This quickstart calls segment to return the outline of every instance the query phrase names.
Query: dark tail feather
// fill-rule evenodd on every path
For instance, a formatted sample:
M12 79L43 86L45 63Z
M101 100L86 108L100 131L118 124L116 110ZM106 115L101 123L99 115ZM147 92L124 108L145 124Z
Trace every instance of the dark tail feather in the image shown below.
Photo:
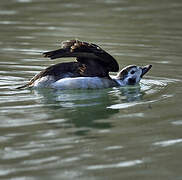
M16 89L23 89L29 87L29 84L25 84L25 85L17 87Z
M70 51L68 54L67 50L63 49L60 49L56 50L43 53L43 56L46 57L51 58L49 59L54 59L64 57L71 57L70 54L71 56Z

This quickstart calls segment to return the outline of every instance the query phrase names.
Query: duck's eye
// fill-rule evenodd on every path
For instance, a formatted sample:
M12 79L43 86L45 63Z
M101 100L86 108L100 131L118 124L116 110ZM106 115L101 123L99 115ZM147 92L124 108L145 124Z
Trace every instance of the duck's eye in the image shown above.
M134 74L136 72L133 70L132 69L131 74Z

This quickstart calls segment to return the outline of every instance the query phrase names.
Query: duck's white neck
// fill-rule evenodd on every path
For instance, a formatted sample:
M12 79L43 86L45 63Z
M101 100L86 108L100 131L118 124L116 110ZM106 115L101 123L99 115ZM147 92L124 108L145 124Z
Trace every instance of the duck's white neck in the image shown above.
M118 85L119 86L125 86L127 84L123 81L118 79L113 78L113 79Z
M117 78L117 76L111 76L111 79L117 84L114 86L126 86L126 82L122 80Z

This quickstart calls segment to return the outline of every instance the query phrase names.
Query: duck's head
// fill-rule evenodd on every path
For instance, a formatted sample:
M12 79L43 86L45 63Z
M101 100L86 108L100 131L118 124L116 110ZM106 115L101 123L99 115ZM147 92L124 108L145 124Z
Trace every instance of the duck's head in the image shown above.
M134 85L140 82L141 78L151 69L152 65L147 65L143 67L138 66L134 65L130 65L124 68L117 74L116 78L117 80L121 80L122 82L122 84L127 85Z

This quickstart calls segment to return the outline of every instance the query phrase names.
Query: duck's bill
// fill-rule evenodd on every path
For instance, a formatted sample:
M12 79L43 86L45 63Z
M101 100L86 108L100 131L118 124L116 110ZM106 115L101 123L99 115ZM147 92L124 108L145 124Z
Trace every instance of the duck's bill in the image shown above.
M143 77L152 67L152 65L145 65L147 66L142 67L142 73L141 77Z

